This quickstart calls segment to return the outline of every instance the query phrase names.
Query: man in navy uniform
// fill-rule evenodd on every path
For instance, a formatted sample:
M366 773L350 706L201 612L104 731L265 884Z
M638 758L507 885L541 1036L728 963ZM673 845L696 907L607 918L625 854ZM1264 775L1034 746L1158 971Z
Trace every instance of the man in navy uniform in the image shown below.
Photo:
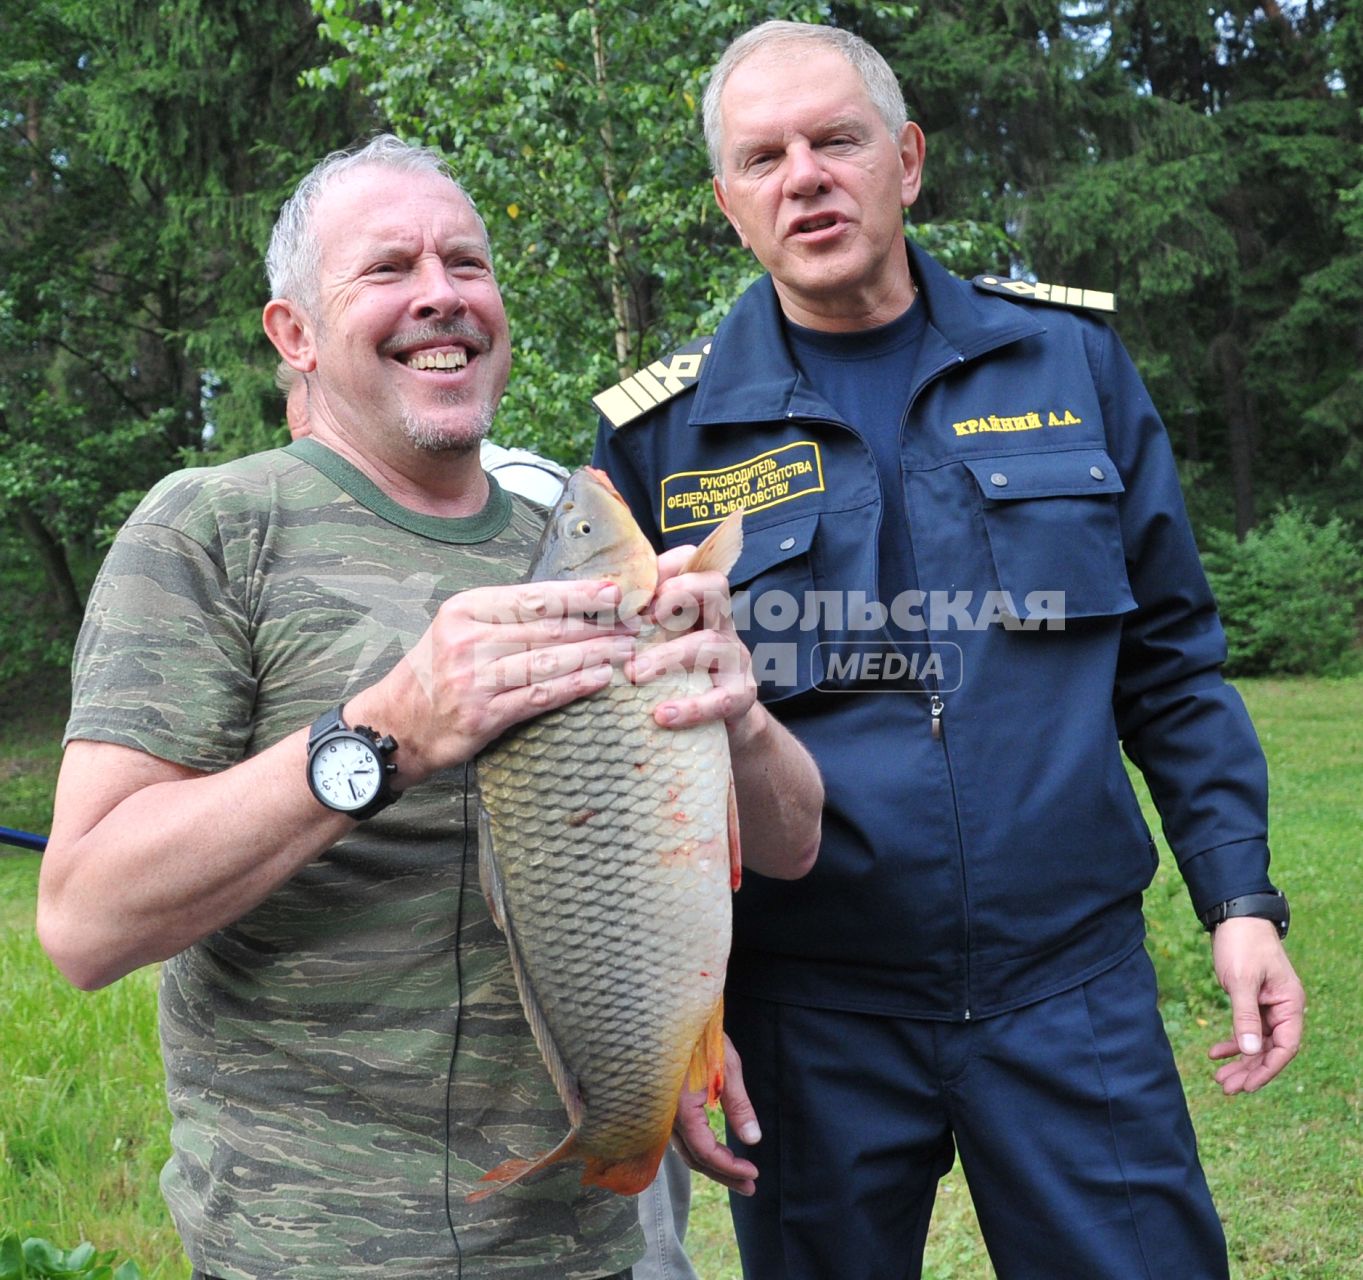
M1304 996L1283 948L1287 903L1268 878L1265 762L1240 698L1221 678L1225 641L1187 521L1169 440L1118 338L1086 311L1112 309L1108 294L987 277L961 282L904 239L903 214L919 193L925 145L884 59L857 37L836 29L772 22L739 37L715 67L703 108L719 206L768 273L740 298L716 333L603 392L597 453L658 547L696 541L734 506L745 507L745 554L734 571L735 611L768 707L814 752L827 786L821 854L812 875L786 884L750 875L738 896L726 1015L761 1131L731 1123L729 1151L684 1112L677 1134L692 1163L731 1185L744 1274L752 1280L884 1280L918 1275L936 1183L959 1153L999 1276L1121 1280L1226 1277L1226 1250L1159 1015L1140 906L1158 857L1122 763L1123 747L1149 784L1230 1004L1232 1035L1210 1049L1226 1094L1259 1089L1299 1048Z

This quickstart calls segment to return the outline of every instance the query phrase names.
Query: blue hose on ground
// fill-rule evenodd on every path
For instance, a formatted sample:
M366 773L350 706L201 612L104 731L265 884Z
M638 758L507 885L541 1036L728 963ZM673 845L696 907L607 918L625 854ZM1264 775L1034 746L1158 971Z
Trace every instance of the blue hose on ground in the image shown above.
M13 846L24 849L40 852L44 851L48 842L47 837L11 828L0 826L0 844Z

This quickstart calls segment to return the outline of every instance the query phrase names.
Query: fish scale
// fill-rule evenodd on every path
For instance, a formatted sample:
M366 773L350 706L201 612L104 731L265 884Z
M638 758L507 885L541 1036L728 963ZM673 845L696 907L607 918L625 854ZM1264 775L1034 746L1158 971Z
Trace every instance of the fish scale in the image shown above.
M493 917L506 934L522 1005L568 1115L570 1132L554 1151L512 1156L485 1178L504 1185L565 1158L584 1161L583 1181L633 1195L651 1182L669 1138L679 1094L690 1067L715 1091L722 1066L720 1019L731 928L731 897L737 849L727 732L717 721L682 729L658 727L652 715L659 703L709 689L709 675L675 671L636 687L618 673L603 690L511 728L479 755L480 873ZM605 578L648 600L657 583L656 556L605 476L588 469L573 474L551 516L531 570L534 578ZM729 568L742 542L736 520L702 545L691 568ZM667 638L650 623L638 635L641 650Z
M680 732L655 727L651 709L685 687L661 681L638 687L618 681L598 694L511 731L478 763L479 787L499 861L509 930L516 939L522 973L550 1025L564 1063L578 1080L585 1108L578 1134L578 1151L638 1152L656 1143L660 1116L668 1128L693 1050L721 992L729 942L730 887L728 854L727 745L722 725ZM506 849L534 850L524 858L501 856Z

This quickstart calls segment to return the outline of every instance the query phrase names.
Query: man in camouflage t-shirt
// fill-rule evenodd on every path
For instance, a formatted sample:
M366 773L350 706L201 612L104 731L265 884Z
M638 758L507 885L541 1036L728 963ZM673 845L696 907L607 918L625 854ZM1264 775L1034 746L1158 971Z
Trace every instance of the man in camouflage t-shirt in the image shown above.
M280 450L163 480L122 530L94 589L76 657L73 708L39 901L39 934L56 963L78 986L100 987L140 965L163 960L162 1031L174 1128L162 1186L196 1273L240 1280L329 1280L345 1276L589 1278L623 1274L642 1250L632 1201L581 1186L571 1166L471 1205L464 1199L489 1167L558 1142L567 1125L516 998L504 943L475 888L476 830L468 794L470 761L506 726L600 688L629 652L630 638L607 620L618 591L605 582L520 584L541 518L484 475L476 451L507 380L510 344L481 220L434 155L387 138L316 168L285 207L272 242L266 328L286 362L308 379L310 436ZM749 861L770 873L796 874L817 826L786 793L819 792L808 758L763 719L747 681L718 680L706 695L674 705L678 724L723 717L730 724L741 813L754 819ZM393 736L396 802L360 822L320 801L305 780L310 724L337 708L345 723Z

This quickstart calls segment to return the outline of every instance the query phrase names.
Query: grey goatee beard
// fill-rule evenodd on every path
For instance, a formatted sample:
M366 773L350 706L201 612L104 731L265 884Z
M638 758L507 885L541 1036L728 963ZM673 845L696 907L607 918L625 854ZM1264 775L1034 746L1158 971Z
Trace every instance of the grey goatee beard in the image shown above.
M404 411L401 422L403 433L411 445L419 451L435 454L457 453L468 454L477 451L482 440L490 431L495 412L495 405L482 405L475 413L472 419L456 427L417 417L409 411ZM451 396L450 403L460 403L460 397Z

